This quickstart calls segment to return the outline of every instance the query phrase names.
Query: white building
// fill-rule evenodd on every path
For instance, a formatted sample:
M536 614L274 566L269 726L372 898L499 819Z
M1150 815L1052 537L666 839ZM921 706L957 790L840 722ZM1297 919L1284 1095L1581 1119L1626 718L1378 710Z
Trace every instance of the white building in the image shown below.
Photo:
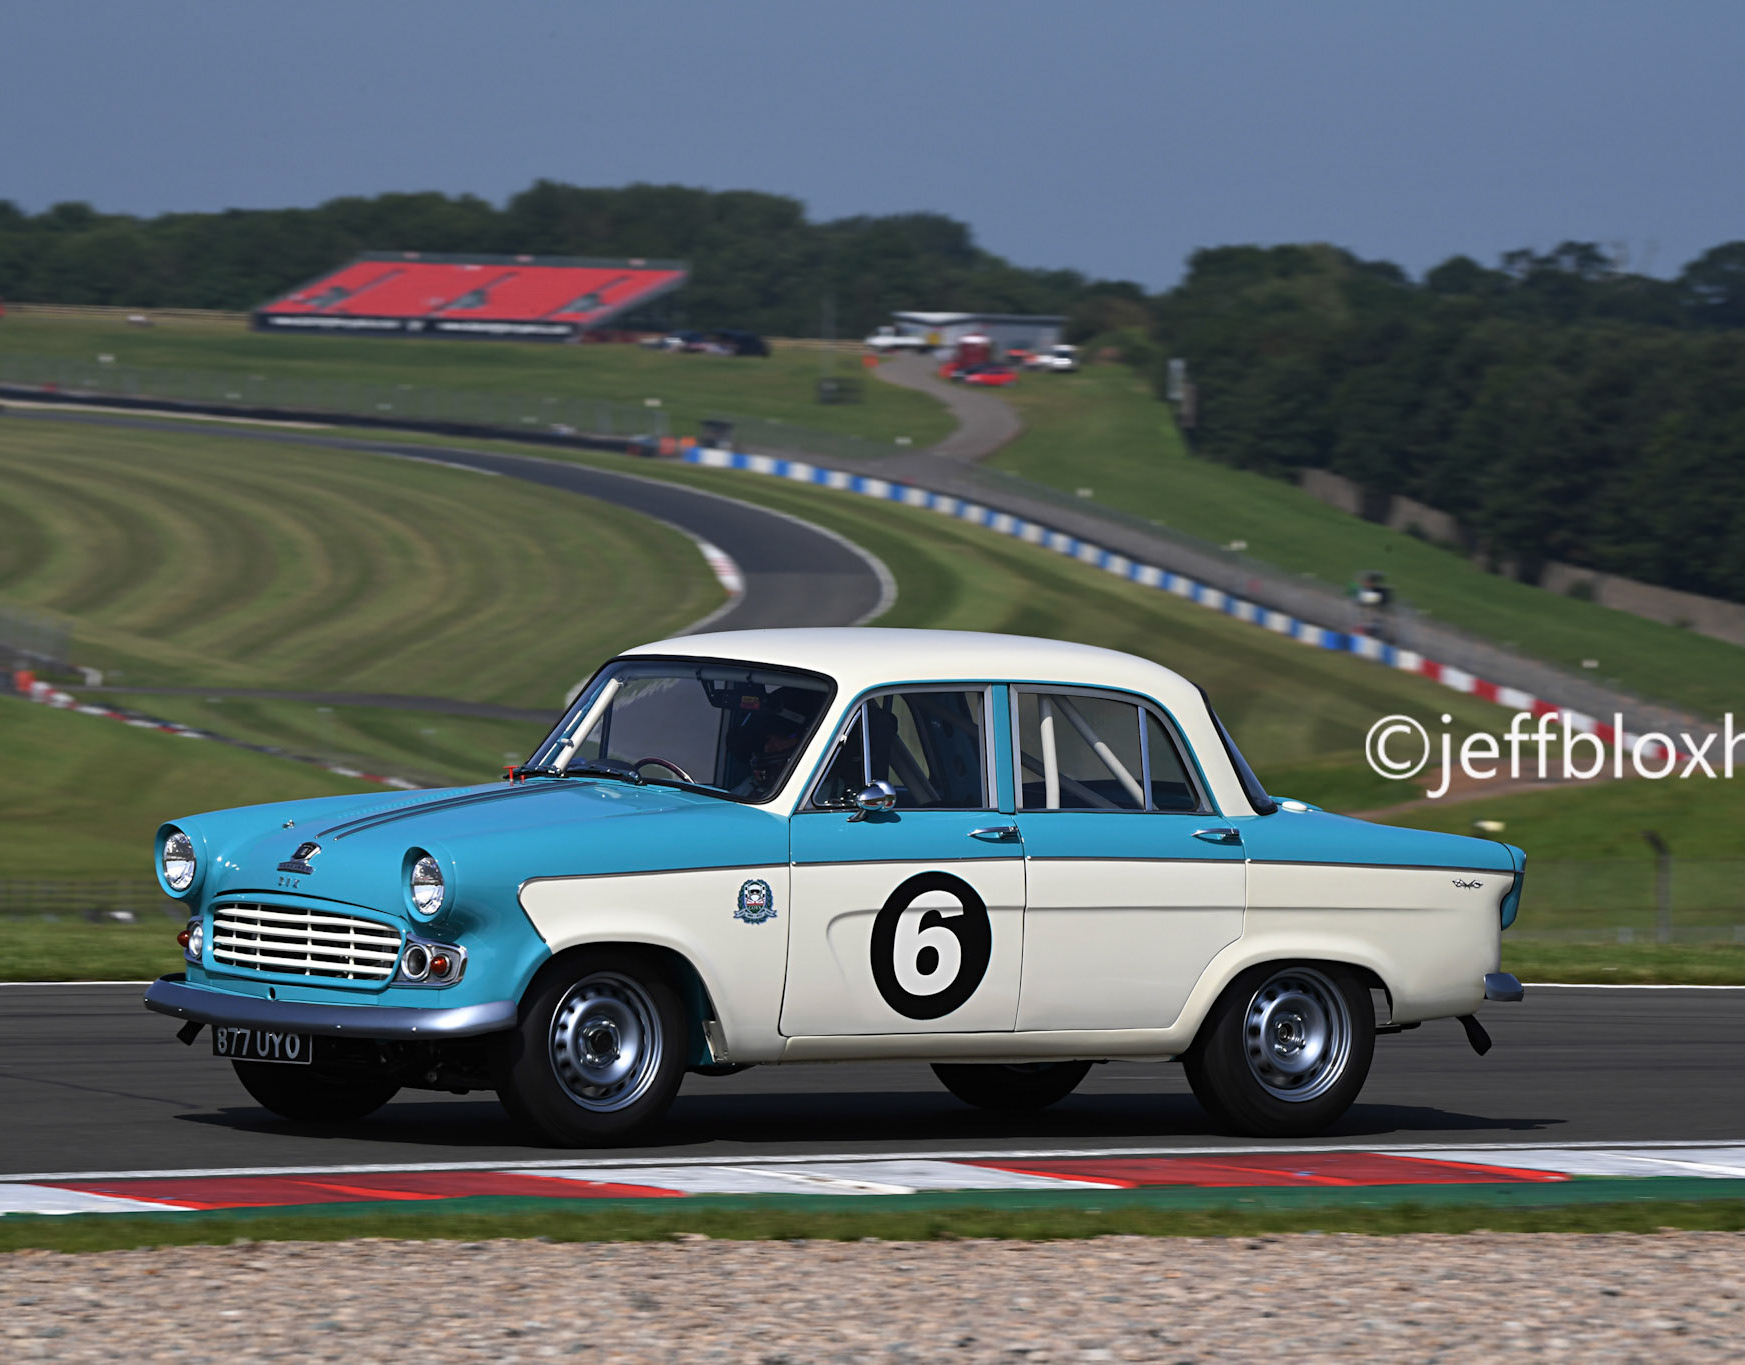
M922 337L930 346L953 347L962 336L979 334L989 337L997 354L1003 354L1014 348L1043 351L1059 342L1065 318L1061 316L988 314L945 312L895 312L892 319L898 334Z

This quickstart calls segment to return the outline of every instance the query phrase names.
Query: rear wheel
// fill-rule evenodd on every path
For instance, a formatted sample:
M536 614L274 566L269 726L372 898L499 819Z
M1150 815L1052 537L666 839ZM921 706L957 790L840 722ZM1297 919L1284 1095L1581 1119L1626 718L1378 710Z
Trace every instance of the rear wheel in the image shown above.
M323 1068L319 1063L306 1066L238 1061L232 1065L243 1086L259 1104L283 1118L311 1122L347 1122L361 1119L385 1105L401 1089L397 1079L349 1070Z
M616 950L589 955L537 985L523 1007L518 1028L504 1037L497 1078L499 1095L511 1115L563 1145L582 1146L624 1141L656 1124L673 1101L685 1072L685 1017L678 995L664 972L640 955Z
M938 1078L954 1096L970 1104L984 1108L1008 1111L1040 1110L1062 1100L1074 1090L1091 1068L1088 1061L1062 1062L1018 1064L934 1064L932 1068Z
M1333 964L1276 964L1254 968L1238 977L1216 1003L1183 1063L1195 1095L1216 1120L1242 1134L1260 1137L1296 1137L1320 1133L1346 1112L1361 1089L1372 1061L1374 1042L1374 1010L1368 991L1350 970Z

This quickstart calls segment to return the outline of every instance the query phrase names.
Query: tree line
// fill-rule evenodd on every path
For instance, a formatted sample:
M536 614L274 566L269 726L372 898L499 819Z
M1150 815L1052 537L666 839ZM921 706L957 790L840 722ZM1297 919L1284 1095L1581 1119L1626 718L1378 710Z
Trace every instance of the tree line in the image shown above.
M368 250L686 259L693 278L675 301L684 325L701 328L738 327L773 335L814 336L828 324L841 336L863 336L897 309L922 308L1023 313L1063 313L1088 286L1080 272L1022 269L977 246L967 225L934 213L863 216L813 223L798 199L750 191L713 192L676 186L585 188L541 180L498 207L476 196L423 193L337 199L314 208L165 214L151 219L100 213L85 203L62 203L32 216L0 200L0 300L248 310Z
M1745 241L1710 249L1670 281L1629 272L1596 243L1567 243L1548 253L1512 252L1494 269L1459 256L1413 280L1397 267L1329 247L1225 248L1198 252L1180 286L1149 301L1143 323L1127 317L1129 350L1164 390L1168 356L1184 358L1197 389L1193 444L1200 455L1287 478L1306 466L1332 470L1378 492L1407 495L1457 516L1479 550L1533 582L1553 558L1666 586L1745 601Z
M1547 253L1509 252L1492 268L1460 255L1414 279L1397 266L1327 246L1225 247L1196 252L1180 285L1161 294L1069 270L1023 269L978 246L967 224L930 212L811 221L799 200L765 193L648 185L598 190L541 180L498 207L480 198L431 193L336 199L315 208L166 214L148 220L65 202L33 215L0 200L0 299L247 310L367 250L686 258L693 279L674 301L683 326L742 327L774 335L863 335L900 308L1066 314L1069 340L1094 340L1148 373L1164 394L1169 358L1186 360L1197 398L1190 440L1198 455L1288 478L1307 467L1332 469L1378 492L1406 494L1457 516L1481 550L1531 578L1551 558L1675 587L1745 600L1745 241L1714 247L1668 281L1633 272L1601 245L1570 241Z

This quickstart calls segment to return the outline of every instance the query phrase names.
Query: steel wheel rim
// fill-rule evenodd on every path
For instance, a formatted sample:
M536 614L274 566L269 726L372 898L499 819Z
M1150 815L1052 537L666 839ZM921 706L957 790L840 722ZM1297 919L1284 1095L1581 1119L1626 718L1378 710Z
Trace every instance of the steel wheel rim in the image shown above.
M614 973L597 973L570 986L553 1013L548 1048L553 1073L569 1099L586 1110L605 1113L627 1108L648 1093L658 1072L665 1047L658 1014L650 997L636 981Z
M1324 974L1308 968L1293 968L1275 973L1253 994L1245 1015L1243 1037L1245 1055L1252 1075L1267 1093L1286 1102L1306 1102L1323 1096L1345 1074L1353 1034L1349 1008L1340 990Z

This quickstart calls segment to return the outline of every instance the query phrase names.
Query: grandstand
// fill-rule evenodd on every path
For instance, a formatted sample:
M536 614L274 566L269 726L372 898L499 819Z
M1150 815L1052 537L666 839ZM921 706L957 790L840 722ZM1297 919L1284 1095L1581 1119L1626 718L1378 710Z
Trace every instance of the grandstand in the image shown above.
M258 308L251 317L255 330L275 332L454 337L472 339L573 340L680 288L689 277L686 262L519 256L462 256L409 253L368 253Z

